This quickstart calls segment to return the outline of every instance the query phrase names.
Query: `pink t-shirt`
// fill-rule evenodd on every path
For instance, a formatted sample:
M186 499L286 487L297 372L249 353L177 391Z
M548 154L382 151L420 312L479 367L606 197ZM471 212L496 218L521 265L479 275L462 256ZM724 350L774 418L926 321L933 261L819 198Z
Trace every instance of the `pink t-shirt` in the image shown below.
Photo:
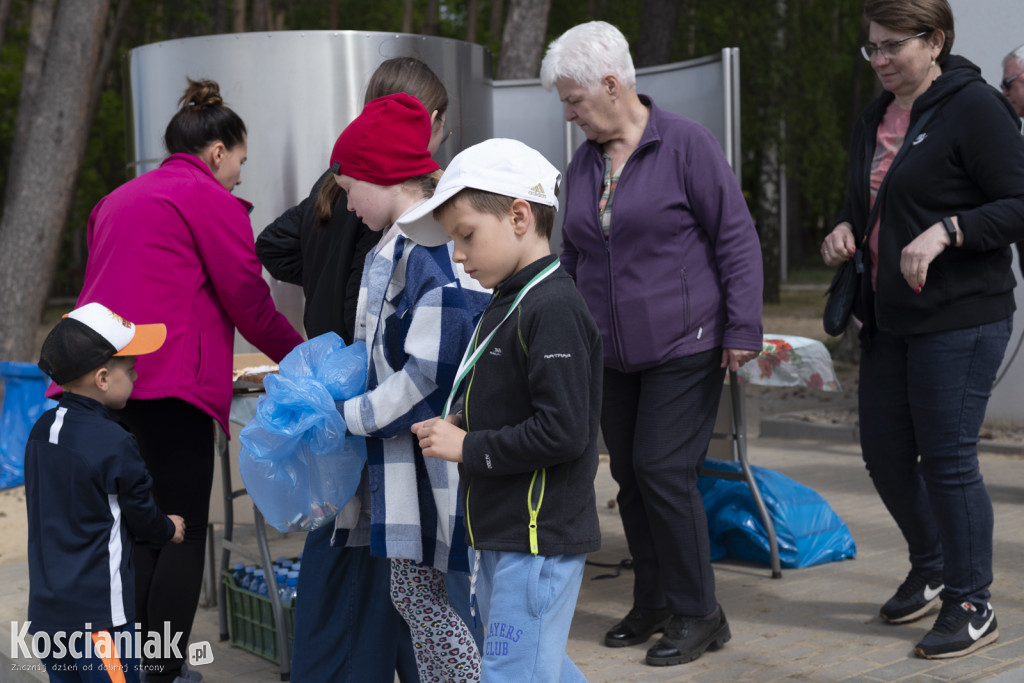
M909 125L911 111L897 106L895 100L888 107L877 129L875 153L871 163L870 184L870 210L874 206L880 186L893 161L903 144ZM876 289L878 260L878 239L880 227L881 211L879 211L871 228L868 244L871 261L871 274L872 288Z

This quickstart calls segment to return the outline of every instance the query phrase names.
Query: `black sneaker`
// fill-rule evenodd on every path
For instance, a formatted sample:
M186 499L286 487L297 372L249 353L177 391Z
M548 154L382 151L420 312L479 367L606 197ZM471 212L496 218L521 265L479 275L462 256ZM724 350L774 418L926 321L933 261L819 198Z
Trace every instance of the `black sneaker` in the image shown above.
M731 637L731 632L723 610L720 605L711 617L703 618L696 618L673 615L659 641L646 652L646 663L653 666L667 666L685 663L698 659L707 649L716 650L722 647Z
M906 579L900 586L894 596L887 601L880 610L880 616L884 621L894 624L902 624L916 620L924 616L939 604L939 596L944 586L940 578L929 578L912 570Z
M915 647L913 652L919 657L933 659L951 658L965 655L994 642L998 639L997 622L991 605L987 605L984 612L980 613L975 605L969 602L945 602L933 627Z

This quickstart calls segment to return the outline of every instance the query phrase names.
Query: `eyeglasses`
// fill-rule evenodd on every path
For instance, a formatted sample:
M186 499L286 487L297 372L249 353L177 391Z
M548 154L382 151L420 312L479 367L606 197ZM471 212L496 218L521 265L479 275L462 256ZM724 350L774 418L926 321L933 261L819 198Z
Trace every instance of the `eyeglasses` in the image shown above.
M877 46L871 45L862 45L860 49L864 59L870 62L876 53L880 54L883 58L890 59L897 55L901 49L904 43L912 39L921 37L927 35L929 31L923 31L919 33L899 40L886 41Z
M1001 80L1001 85L1003 92L1009 92L1010 89L1014 81L1018 79L1024 72L1021 72L1007 79Z

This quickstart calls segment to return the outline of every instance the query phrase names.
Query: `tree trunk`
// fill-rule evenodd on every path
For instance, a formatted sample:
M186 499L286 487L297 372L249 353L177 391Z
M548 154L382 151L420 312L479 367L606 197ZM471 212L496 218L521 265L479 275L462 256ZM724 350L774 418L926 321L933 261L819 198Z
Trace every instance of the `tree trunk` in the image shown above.
M267 31L269 28L267 20L269 9L268 4L268 0L253 0L252 11L252 31L257 32Z
M214 19L213 29L215 34L223 34L227 32L227 0L215 0Z
M403 7L403 16L401 32L404 33L413 33L413 24L414 4L413 0L404 0Z
M0 50L2 48L7 22L11 5L11 0L0 0Z
M331 0L328 4L328 29L333 30L339 30L339 4L341 0Z
M468 0L467 13L467 22L466 41L472 43L477 41L477 27L479 12L479 0Z
M38 111L35 100L45 60L53 22L56 0L35 0L31 6L29 36L19 98L18 111L12 143L10 163L8 171L8 185L16 167L20 165L29 127Z
M91 129L92 124L99 107L102 90L118 47L120 34L127 16L130 0L119 0L117 5L116 12L105 40L93 83L92 91L89 98L91 104L85 126L87 131Z
M0 329L0 359L26 361L36 359L35 337L55 267L65 217L72 198L72 190L83 156L88 132L84 124L90 108L89 100L99 60L110 0L65 0L57 9L33 107L24 110L19 106L18 119L30 117L24 144L24 153L18 165L11 168L4 199L5 212L0 223L0 317L5 323Z
M642 12L638 39L635 48L635 67L654 66L670 62L676 27L682 3L676 0L645 0Z
M764 302L769 303L778 303L780 299L780 248L781 244L780 215L780 176L779 149L774 137L765 144L758 156L759 169L758 174L758 182L760 190L754 216L759 233L762 250L764 283Z
M246 0L233 0L233 32L238 33L246 32Z
M423 35L437 35L438 13L438 0L427 0L427 6L424 24L420 32Z
M511 79L534 78L538 76L543 51L551 0L512 0L509 5L508 16L505 23L501 47L497 79Z
M492 39L500 35L504 17L503 0L492 0L491 5L489 23L489 34Z

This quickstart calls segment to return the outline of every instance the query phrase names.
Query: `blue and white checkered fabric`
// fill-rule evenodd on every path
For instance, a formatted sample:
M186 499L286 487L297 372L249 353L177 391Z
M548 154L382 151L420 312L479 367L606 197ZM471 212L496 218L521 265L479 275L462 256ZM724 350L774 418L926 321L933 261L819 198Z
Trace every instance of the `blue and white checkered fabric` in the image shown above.
M451 261L450 244L431 248L418 245L400 234L367 257L362 280L354 339L364 339L368 349L367 393L343 403L343 413L350 432L378 438L367 439L368 475L363 481L362 501L370 501L369 542L373 554L416 561L443 570L468 570L460 505L458 501L458 473L456 464L422 456L410 429L412 424L440 414L477 319L490 296ZM353 538L366 538L366 514L353 533Z

